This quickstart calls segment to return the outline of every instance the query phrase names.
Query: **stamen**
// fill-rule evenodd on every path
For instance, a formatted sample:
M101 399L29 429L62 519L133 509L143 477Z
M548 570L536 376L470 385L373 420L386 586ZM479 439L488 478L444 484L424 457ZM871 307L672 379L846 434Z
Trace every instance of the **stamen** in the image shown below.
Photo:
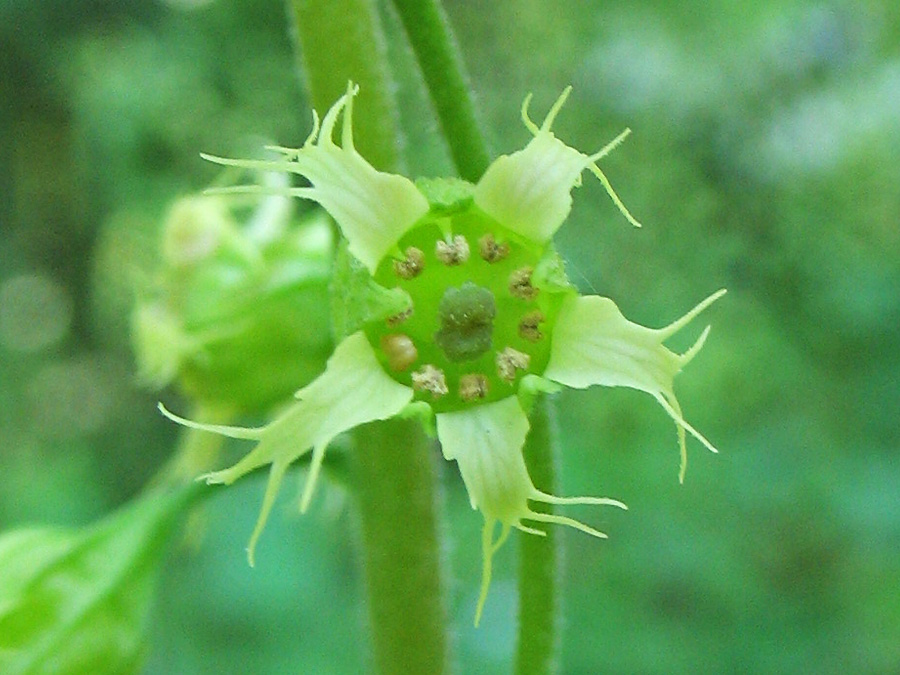
M527 266L516 270L510 275L508 288L511 295L518 298L530 301L534 299L538 294L540 290L532 286L531 280L533 272L532 268Z
M438 240L436 244L436 255L439 260L446 265L451 266L459 265L468 261L470 253L469 245L466 239L460 235L455 235L450 243L443 240Z
M545 321L545 317L541 311L535 310L525 315L521 320L518 327L518 332L520 337L530 342L536 342L542 339L543 336L539 328L539 324Z
M431 392L434 398L438 398L448 393L444 372L430 364L426 364L419 370L412 373L412 385L414 390Z
M401 278L408 280L417 276L423 271L424 267L425 259L423 251L415 247L408 247L405 252L406 257L402 260L394 260L393 265L394 273Z
M394 327L399 325L406 321L413 313L413 307L411 307L398 314L388 317L386 320L387 326Z
M503 351L498 353L496 357L496 362L498 374L503 380L511 384L514 382L518 370L526 370L530 362L530 355L519 351L511 347L506 347Z
M404 334L389 334L381 337L380 342L381 349L388 359L388 364L391 369L397 372L405 371L411 365L415 362L418 357L417 349L411 338Z
M481 374L467 374L460 377L459 388L459 395L462 400L468 402L485 398L487 396L489 388L487 376Z
M482 259L489 263L494 263L504 259L508 256L510 250L507 242L497 243L493 235L489 233L479 239L479 243L480 255Z

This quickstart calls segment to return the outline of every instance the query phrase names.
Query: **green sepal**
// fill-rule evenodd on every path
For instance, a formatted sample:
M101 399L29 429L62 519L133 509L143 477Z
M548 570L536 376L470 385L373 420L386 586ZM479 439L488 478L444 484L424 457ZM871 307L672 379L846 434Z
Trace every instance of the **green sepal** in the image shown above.
M420 422L423 430L430 438L436 439L437 435L435 415L433 408L426 401L414 401L406 406L397 416L403 419L412 419Z
M138 673L144 656L147 617L157 574L179 516L203 490L193 484L174 493L146 495L92 526L76 529L48 527L15 529L0 537L0 672L8 675L23 673Z
M528 374L521 379L517 393L520 405L526 413L530 413L534 403L541 394L554 394L562 390L561 386L554 382L538 375L532 374Z
M532 283L543 291L551 294L556 293L576 292L575 288L570 282L566 274L564 261L550 242L546 247L541 258L535 267L532 277Z
M338 247L331 284L331 294L332 326L336 343L362 328L368 322L382 320L402 313L411 307L412 302L407 292L399 288L388 289L375 282L366 266L349 252L346 240L342 240Z
M458 178L420 178L415 181L415 185L428 201L432 214L437 216L449 214L464 210L471 204L475 188L473 184Z

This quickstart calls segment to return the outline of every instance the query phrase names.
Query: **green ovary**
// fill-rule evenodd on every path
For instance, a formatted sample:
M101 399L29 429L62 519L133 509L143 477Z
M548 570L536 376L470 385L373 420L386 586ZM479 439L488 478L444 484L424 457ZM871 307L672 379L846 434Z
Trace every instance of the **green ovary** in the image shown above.
M449 360L455 362L471 361L488 352L492 345L493 323L496 313L496 306L494 296L488 289L477 286L471 282L466 282L459 288L448 288L444 293L439 306L440 329L434 334L434 339Z
M496 401L514 394L523 374L544 372L549 357L550 337L561 297L530 286L530 272L536 268L545 250L516 236L468 203L453 213L428 218L407 233L398 243L398 257L388 257L378 268L374 280L385 288L402 288L412 300L412 312L367 324L364 331L386 371L400 383L415 388L415 399L426 401L439 413L467 409L479 403Z

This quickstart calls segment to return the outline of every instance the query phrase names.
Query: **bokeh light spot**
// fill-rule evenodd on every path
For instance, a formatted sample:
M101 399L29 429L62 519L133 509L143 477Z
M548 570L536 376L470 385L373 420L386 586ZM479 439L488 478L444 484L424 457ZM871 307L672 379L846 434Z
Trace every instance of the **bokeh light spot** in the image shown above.
M54 345L64 338L70 328L72 317L72 302L65 289L48 277L32 274L11 277L0 284L0 345L12 351L25 352L35 352Z

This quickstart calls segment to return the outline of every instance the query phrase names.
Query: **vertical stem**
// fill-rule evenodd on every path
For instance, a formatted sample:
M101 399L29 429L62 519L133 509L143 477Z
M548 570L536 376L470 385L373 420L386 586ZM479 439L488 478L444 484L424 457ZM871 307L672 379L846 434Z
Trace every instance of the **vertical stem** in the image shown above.
M397 420L366 425L357 431L359 447L352 457L361 522L372 640L376 664L381 674L440 674L447 670L446 626L435 503L435 476L431 446L417 421ZM393 170L398 163L399 133L381 27L372 0L288 0L295 35L314 106L324 112L344 92L349 78L360 84L359 102L354 108L354 141L359 153L379 169Z
M421 68L426 84L435 107L454 162L461 177L474 183L480 178L489 164L489 155L485 141L476 118L470 90L465 77L462 59L454 42L448 21L439 2L435 0L393 0Z
M417 420L394 419L363 426L357 436L361 447L354 453L355 493L359 501L365 553L365 569L369 595L369 612L378 671L384 675L403 674L439 674L447 671L446 614L443 602L435 498L436 481L433 448Z
M361 155L377 168L383 170L396 170L399 160L399 140L398 115L393 97L383 33L373 0L288 0L288 7L295 44L314 108L322 115L344 93L350 80L361 86L354 112L354 142Z
M547 528L547 537L526 536L520 537L519 554L519 629L514 672L518 675L545 675L557 671L559 601L557 587L559 556L557 528ZM542 491L554 493L558 442L555 408L549 397L544 396L535 402L530 417L531 429L523 450L525 461L535 486ZM552 513L554 506L536 501L531 507L537 512Z

